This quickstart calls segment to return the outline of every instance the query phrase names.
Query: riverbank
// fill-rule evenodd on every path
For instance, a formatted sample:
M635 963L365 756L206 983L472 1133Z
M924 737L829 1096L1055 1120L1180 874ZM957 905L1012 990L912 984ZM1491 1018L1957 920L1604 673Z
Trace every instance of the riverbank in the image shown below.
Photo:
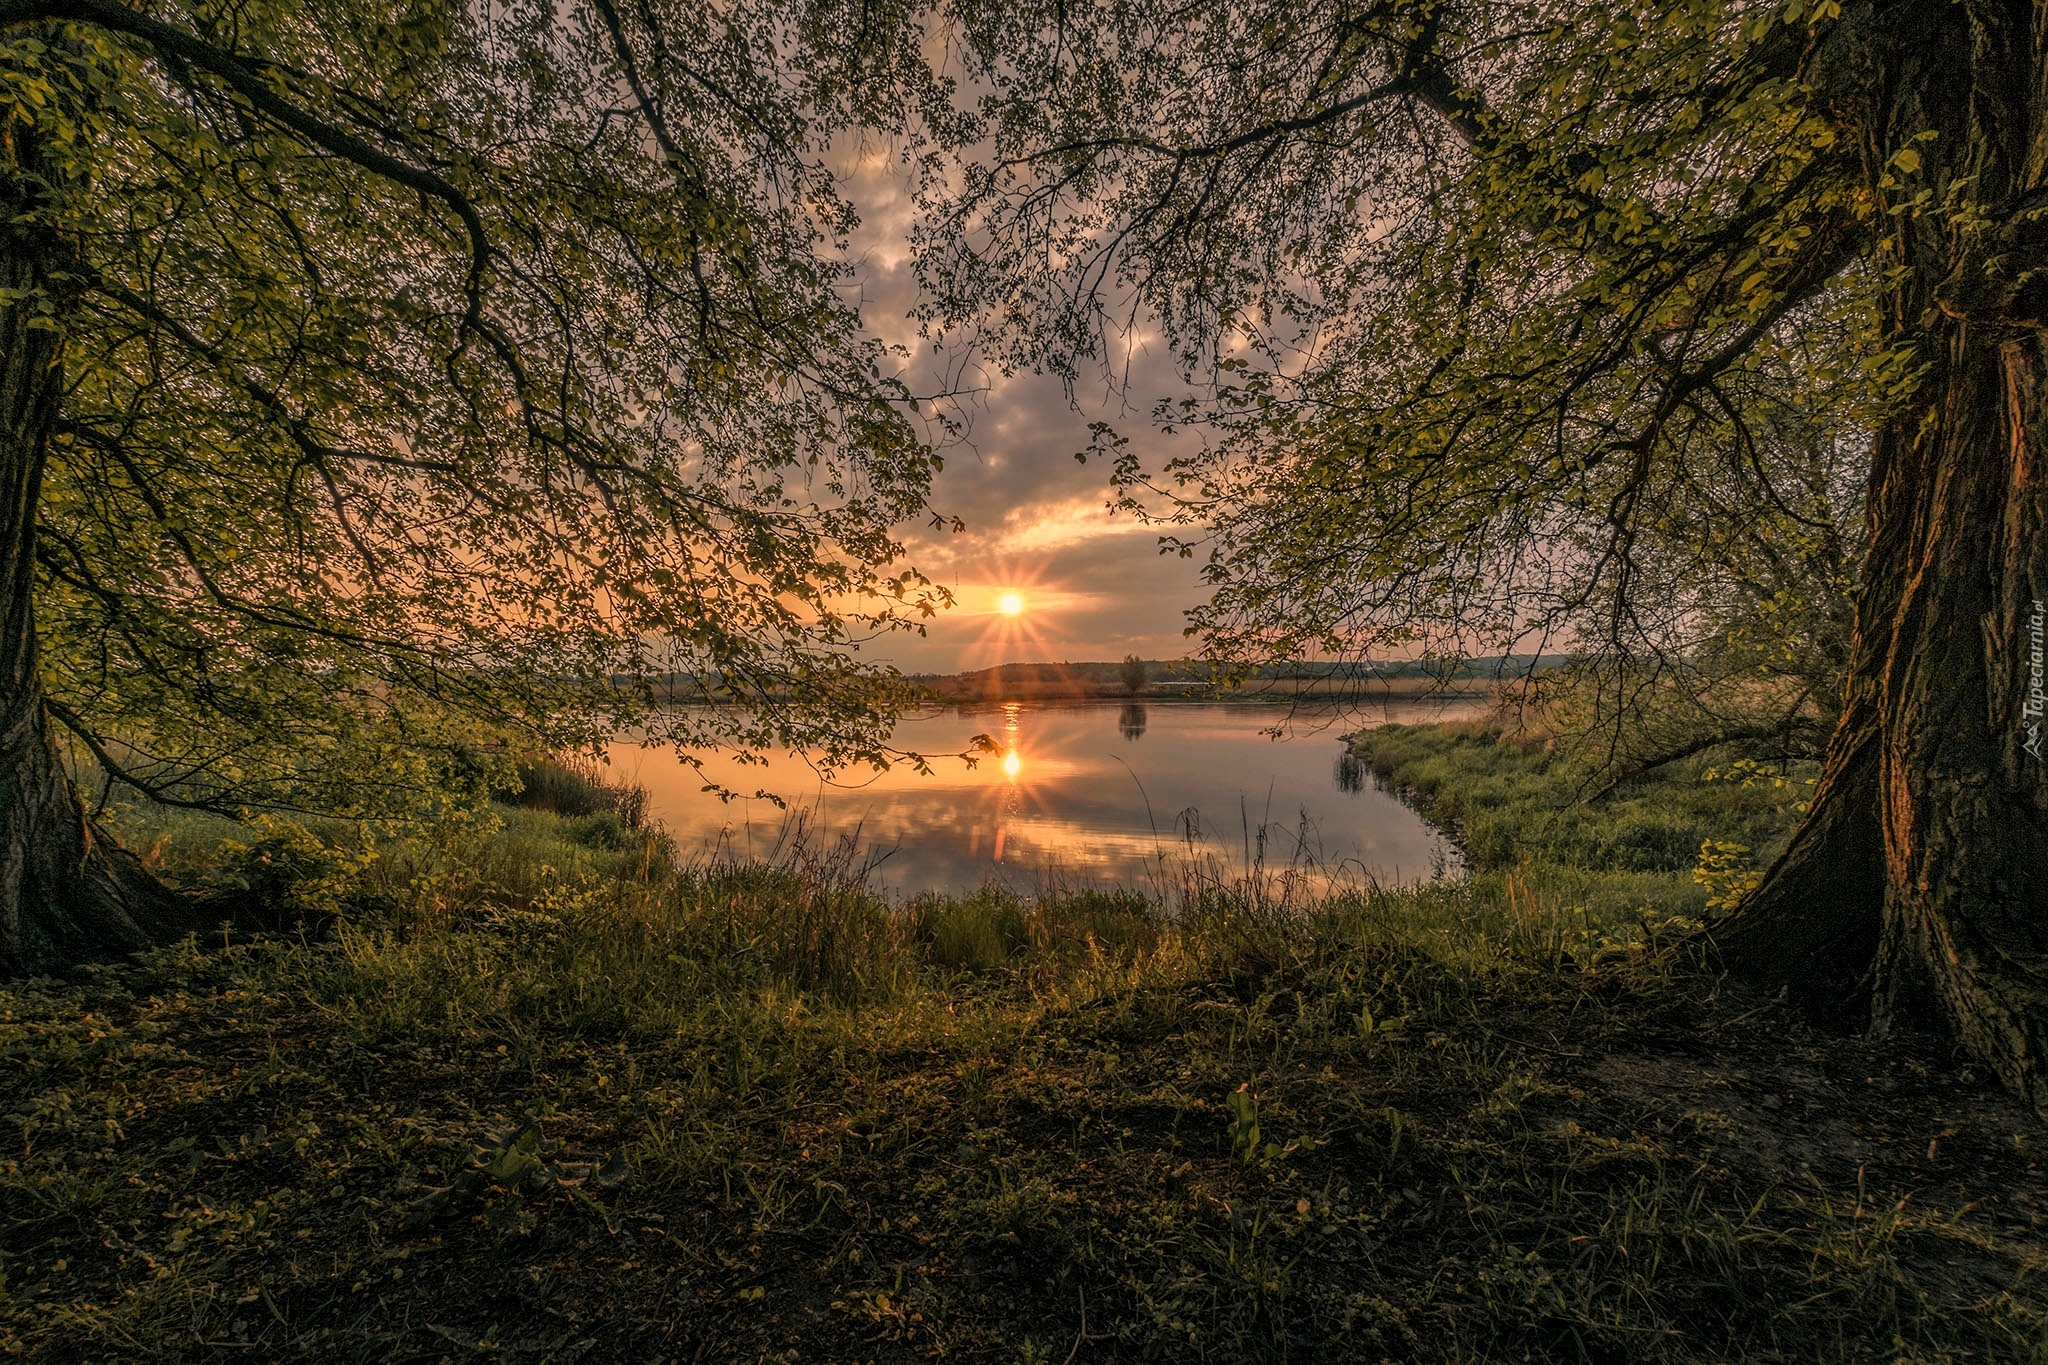
M1457 843L1469 866L1488 873L1518 868L1522 875L1550 879L1580 875L1647 878L1633 893L1666 908L1697 914L1770 863L1789 839L1819 772L1812 763L1773 769L1701 758L1680 762L1612 786L1571 762L1544 735L1505 736L1497 723L1482 719L1439 724L1382 726L1353 736L1352 748L1383 786L1398 794Z
M1553 811L1546 758L1456 726L1374 732L1370 762L1422 790L1474 845L1470 879L1329 902L1303 918L1266 915L1254 885L1215 885L1177 908L1126 897L920 899L896 915L814 859L775 867L681 866L624 804L512 810L375 846L147 815L128 828L166 872L281 907L304 930L0 988L0 1104L13 1128L0 1168L0 1348L41 1359L1402 1360L2037 1359L2048 1334L2042 1125L1934 1050L1818 1037L1765 1002L1727 992L1672 947L1706 891L1669 862L1678 834L1616 836L1609 829L1728 816L1721 829L1763 831L1757 787L1641 790L1621 817Z

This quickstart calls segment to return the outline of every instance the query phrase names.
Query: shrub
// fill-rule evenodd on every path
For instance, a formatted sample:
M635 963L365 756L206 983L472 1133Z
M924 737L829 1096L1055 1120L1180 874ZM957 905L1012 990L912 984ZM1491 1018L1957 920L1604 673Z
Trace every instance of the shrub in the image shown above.
M643 786L611 781L597 764L589 759L548 757L521 763L518 768L519 791L497 793L498 799L514 805L570 817L613 816L627 831L644 829L648 816L648 793Z
M365 899L358 876L376 854L367 842L354 850L325 840L299 824L271 817L258 817L246 838L224 838L215 851L216 862L200 882L206 899L227 918L246 923L284 927L299 923L323 924Z

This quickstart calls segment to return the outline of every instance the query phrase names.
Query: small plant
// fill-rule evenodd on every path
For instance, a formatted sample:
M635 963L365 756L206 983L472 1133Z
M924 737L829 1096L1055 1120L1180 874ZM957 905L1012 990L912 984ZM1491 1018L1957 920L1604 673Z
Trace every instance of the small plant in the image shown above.
M1259 1123L1257 1104L1246 1083L1227 1097L1226 1104L1232 1116L1229 1131L1233 1155L1248 1164L1260 1161L1262 1130ZM1277 1154L1277 1144L1266 1144Z
M368 839L353 849L330 843L298 823L266 815L255 817L251 837L222 839L216 851L216 864L206 879L212 898L224 906L241 907L255 922L285 924L298 920L320 920L342 914L346 903L360 894L360 874L377 855Z
M1228 1131L1234 1156L1247 1165L1267 1166L1281 1158L1295 1153L1313 1151L1317 1145L1315 1139L1305 1135L1291 1140L1284 1144L1265 1140L1259 1118L1257 1101L1247 1081L1227 1097L1225 1104L1232 1116Z
M1762 872L1754 867L1750 859L1751 850L1748 845L1707 839L1702 842L1699 861L1692 874L1693 880L1708 889L1709 895L1706 905L1709 910L1733 911L1762 881Z

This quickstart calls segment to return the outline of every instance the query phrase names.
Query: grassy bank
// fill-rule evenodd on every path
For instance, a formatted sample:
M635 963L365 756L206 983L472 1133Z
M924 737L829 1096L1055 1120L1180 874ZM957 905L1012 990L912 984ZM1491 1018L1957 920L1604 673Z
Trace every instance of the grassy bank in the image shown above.
M1488 721L1382 728L1360 734L1353 743L1376 777L1453 835L1473 870L1555 888L1569 898L1597 900L1615 907L1627 901L1696 916L1721 907L1712 904L1749 885L1789 839L1816 778L1816 764L1794 764L1780 768L1702 758L1679 763L1610 786L1558 753L1544 737L1506 737Z
M169 872L296 907L306 933L162 951L142 961L1 988L0 1349L46 1360L1404 1360L2039 1359L2048 1339L2041 1125L1935 1054L1813 1037L1765 1003L1726 994L1667 946L1703 894L1683 867L1566 862L1603 824L1560 821L1480 869L1469 881L1335 900L1303 918L1261 915L1250 887L1167 912L1136 897L925 899L894 909L813 864L687 867L615 806L571 815L522 808L385 843L137 818L131 830ZM1428 760L1437 811L1474 838L1514 796L1555 778L1536 754L1485 751L1471 732L1435 729L1376 738L1372 761L1416 786ZM1757 790L1697 783L1724 839Z

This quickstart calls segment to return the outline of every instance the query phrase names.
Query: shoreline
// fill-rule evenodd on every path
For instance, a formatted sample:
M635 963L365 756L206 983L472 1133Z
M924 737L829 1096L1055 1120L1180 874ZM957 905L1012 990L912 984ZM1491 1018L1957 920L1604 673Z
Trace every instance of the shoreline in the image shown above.
M1230 690L1211 683L1150 683L1134 694L1117 684L1084 681L988 680L962 678L924 684L928 700L940 703L991 703L1060 700L1172 704L1186 702L1214 702L1260 705L1290 704L1304 700L1342 701L1364 705L1421 700L1471 701L1493 698L1500 690L1493 683L1448 684L1429 679L1403 679L1370 685L1324 679L1266 680Z

